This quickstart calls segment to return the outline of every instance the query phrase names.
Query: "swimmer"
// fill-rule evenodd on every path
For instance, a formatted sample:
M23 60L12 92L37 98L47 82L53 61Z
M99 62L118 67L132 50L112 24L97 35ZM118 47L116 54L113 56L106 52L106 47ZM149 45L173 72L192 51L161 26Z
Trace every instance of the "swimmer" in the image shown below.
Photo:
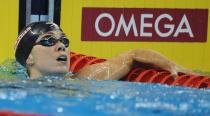
M43 21L44 22L35 22L30 24L21 31L17 40L15 44L15 55L16 59L22 66L26 67L28 74L30 78L39 78L45 76L65 76L69 71L70 61L70 57L69 40L60 27L56 24L51 22L47 22ZM169 71L175 79L178 75L178 71L187 74L194 74L194 72L179 65L157 52L152 50L144 49L138 49L136 50L131 50L114 57L102 63L95 64L87 66L80 70L74 75L70 78L85 78L99 80L117 80L127 75L130 71L135 62L146 63L159 68L163 70Z

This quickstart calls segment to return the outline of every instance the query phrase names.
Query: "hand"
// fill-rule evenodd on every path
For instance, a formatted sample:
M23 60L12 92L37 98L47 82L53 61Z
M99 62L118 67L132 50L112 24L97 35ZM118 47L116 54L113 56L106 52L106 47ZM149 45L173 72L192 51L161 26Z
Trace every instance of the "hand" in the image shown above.
M171 74L174 79L178 78L179 77L178 73L180 72L188 75L196 75L196 73L191 70L188 69L180 66L176 64L176 66L174 66L172 65L170 69L171 70L168 70Z

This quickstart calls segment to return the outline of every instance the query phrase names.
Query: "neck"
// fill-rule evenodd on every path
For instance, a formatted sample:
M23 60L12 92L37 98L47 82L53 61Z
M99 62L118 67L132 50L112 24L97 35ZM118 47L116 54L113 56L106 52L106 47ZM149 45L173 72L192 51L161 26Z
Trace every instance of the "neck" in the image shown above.
M30 75L30 78L34 79L39 78L45 76L38 71L36 70L30 70L29 77Z
M57 76L64 77L66 73L62 72L58 73L60 72L53 72L55 73L49 72L41 73L40 71L33 69L31 69L29 75L30 73L29 77L30 75L30 78L34 79L39 78L45 76Z

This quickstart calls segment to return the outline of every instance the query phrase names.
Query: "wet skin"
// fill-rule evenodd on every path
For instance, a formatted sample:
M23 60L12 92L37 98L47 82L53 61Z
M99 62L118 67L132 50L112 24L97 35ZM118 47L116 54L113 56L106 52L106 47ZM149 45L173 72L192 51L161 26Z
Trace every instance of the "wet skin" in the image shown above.
M33 65L31 66L27 65L27 69L29 69L31 78L38 78L44 76L51 76L49 75L58 76L63 76L69 71L70 61L70 52L69 47L65 47L64 44L59 41L53 46L51 46L35 45L33 48L27 60L26 59L26 64L30 64L32 61ZM53 31L40 35L36 42L36 43L40 41L43 37L48 36L52 36L57 39L61 39L60 38L65 36L65 34L63 32L59 31ZM66 61L59 61L58 58L63 56L64 57L66 57Z
M90 65L78 71L74 76L69 78L84 78L100 80L117 80L123 77L128 74L135 62L133 61L137 61L137 62L150 64L161 69L171 72L171 73L175 79L176 78L178 72L182 72L188 74L194 74L194 72L181 66L170 60L166 58L166 57L155 51L146 49L136 49L138 50L133 50L123 53L108 60L102 63L101 63ZM38 78L44 76L63 76L69 71L70 59L70 51L68 47L65 47L63 43L59 42L58 42L53 46L46 46L38 45L34 46L27 60L26 59L27 69L29 70L31 79L32 78ZM57 40L66 35L63 32L59 31L51 31L44 34L40 35L36 42L38 42L44 37L50 35L56 38ZM63 56L67 57L66 58L66 61L59 61L58 58ZM29 65L32 61L34 65Z

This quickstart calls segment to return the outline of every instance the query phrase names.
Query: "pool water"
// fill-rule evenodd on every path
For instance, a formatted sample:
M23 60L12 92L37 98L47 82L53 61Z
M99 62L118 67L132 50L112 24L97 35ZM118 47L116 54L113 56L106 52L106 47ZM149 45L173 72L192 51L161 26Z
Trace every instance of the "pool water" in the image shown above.
M28 79L24 69L12 59L9 59L0 65L0 110L6 110L24 113L33 113L45 115L66 116L72 115L73 116L93 115L100 116L114 115L127 116L137 116L141 115L154 116L159 115L164 116L173 115L208 116L210 115L210 89L197 89L185 87L171 86L159 84L139 83L116 81L102 81L79 79L65 79L61 77L45 77L38 79Z

